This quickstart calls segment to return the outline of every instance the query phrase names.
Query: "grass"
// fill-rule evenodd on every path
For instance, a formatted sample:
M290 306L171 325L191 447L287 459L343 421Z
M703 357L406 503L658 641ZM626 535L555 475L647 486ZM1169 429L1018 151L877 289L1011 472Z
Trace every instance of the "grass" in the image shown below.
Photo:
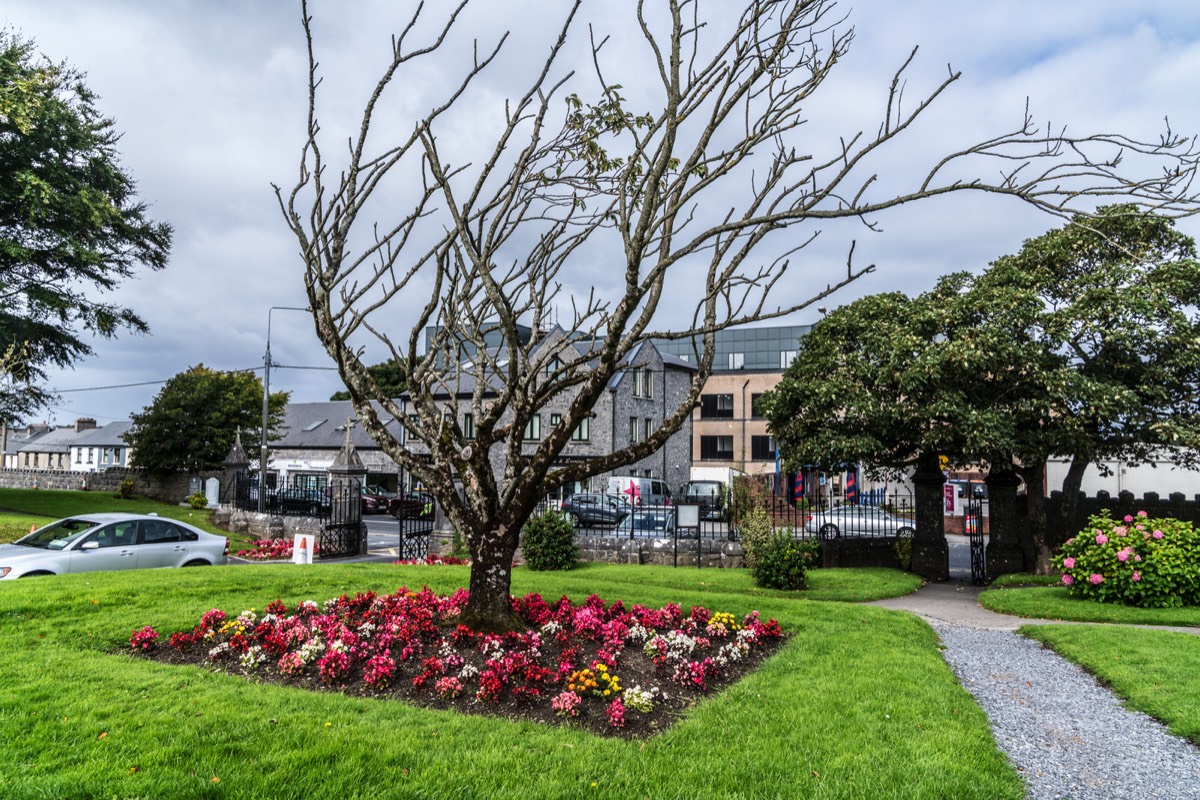
M588 594L657 606L670 602L777 617L793 639L761 669L721 695L705 699L667 733L648 741L603 739L572 730L426 710L388 702L250 683L232 676L136 659L125 654L130 632L148 623L164 631L190 628L206 608L259 608L278 596L288 604L362 590L391 591L404 584L448 591L466 583L467 568L360 565L260 565L222 568L77 575L0 584L0 671L9 690L0 695L0 794L7 798L46 797L609 797L1022 798L1020 777L993 744L986 718L941 659L934 632L911 614L815 599L901 588L886 571L813 571L814 586L803 599L754 591L738 571L590 565L570 573L513 572L513 590L581 600Z
M1140 608L1113 603L1103 603L1069 597L1066 586L1025 588L993 589L981 593L980 602L985 608L1000 613L1023 617L1072 621L1137 625L1200 626L1200 607L1167 608L1163 609Z
M229 538L231 552L249 547L250 535L226 532L211 523L211 510L196 509L142 497L120 499L110 492L61 490L17 489L0 488L0 511L13 513L0 513L0 543L10 542L28 533L30 524L39 524L79 514L107 512L123 512L141 514L156 514L188 523L202 530Z
M991 588L1042 586L1062 586L1060 575L1039 575L1031 573L1011 573L998 576L991 582Z
M1200 744L1200 670L1200 636L1164 631L1082 625L1042 625L1021 627L1020 633L1049 645L1066 658L1084 667L1126 700L1128 705L1165 723L1173 733Z

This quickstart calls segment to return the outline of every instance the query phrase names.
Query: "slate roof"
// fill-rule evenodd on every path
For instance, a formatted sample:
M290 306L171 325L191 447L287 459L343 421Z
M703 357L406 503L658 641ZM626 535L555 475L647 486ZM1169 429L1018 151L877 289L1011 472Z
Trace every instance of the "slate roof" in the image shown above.
M280 429L284 438L271 442L272 449L290 448L297 449L322 449L339 450L345 442L345 428L347 420L356 417L351 401L329 401L308 403L289 403L286 409L284 422ZM379 450L378 446L365 430L356 422L350 439L357 450ZM389 417L378 404L373 404L389 430L403 442L402 425Z
M63 427L54 429L34 438L29 442L17 448L16 452L59 453L68 453L70 446L80 434L76 433L74 427Z
M123 437L133 424L130 420L113 422L101 427L83 431L76 435L69 445L74 446L105 447L125 447L129 446Z

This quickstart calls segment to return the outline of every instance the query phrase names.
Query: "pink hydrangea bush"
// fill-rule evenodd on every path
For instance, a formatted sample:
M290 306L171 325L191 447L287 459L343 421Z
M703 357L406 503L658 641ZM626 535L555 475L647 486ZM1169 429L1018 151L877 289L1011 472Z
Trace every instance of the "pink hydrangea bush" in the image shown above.
M1153 519L1144 510L1118 520L1105 515L1092 516L1086 529L1068 541L1051 563L1062 575L1062 584L1069 589L1071 596L1104 602L1118 602L1141 607L1175 607L1185 605L1200 605L1200 535L1192 524L1168 518Z
M447 596L403 589L389 596L368 592L317 603L305 600L290 612L281 601L273 601L262 615L250 610L233 617L217 609L205 613L192 631L172 633L169 647L213 666L343 690L358 684L375 692L400 691L412 696L491 707L500 704L538 708L564 719L588 718L610 730L624 729L633 718L652 713L670 697L660 686L635 687L628 697L619 673L624 669L663 682L685 707L690 696L710 691L732 666L783 637L776 620L761 621L756 611L738 620L732 614L696 607L687 615L674 603L659 609L605 602L595 595L575 606L565 597L551 604L535 593L511 600L513 608L529 629L500 635L477 633L456 622L469 597L465 588ZM148 652L159 634L145 627L130 638L134 651Z

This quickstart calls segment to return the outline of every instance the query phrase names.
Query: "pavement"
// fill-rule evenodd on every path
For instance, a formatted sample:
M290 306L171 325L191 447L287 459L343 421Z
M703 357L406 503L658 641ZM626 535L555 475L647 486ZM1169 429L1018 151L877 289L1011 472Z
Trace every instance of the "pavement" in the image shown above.
M875 601L868 604L914 613L929 622L956 625L982 630L994 630L1013 631L1022 626L1049 624L1109 624L1105 623L1082 623L1059 620L1025 618L996 613L984 608L979 602L979 596L985 588L957 582L926 583L914 593L901 597ZM1132 627L1180 632L1200 636L1200 628L1173 626L1137 625Z

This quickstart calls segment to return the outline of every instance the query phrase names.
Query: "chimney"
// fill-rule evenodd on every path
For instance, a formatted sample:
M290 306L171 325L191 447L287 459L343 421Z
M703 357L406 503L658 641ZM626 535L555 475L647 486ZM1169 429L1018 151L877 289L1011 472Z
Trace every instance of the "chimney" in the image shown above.
M79 433L86 430L94 429L98 427L96 420L92 418L88 418L77 418L75 425L75 432Z

